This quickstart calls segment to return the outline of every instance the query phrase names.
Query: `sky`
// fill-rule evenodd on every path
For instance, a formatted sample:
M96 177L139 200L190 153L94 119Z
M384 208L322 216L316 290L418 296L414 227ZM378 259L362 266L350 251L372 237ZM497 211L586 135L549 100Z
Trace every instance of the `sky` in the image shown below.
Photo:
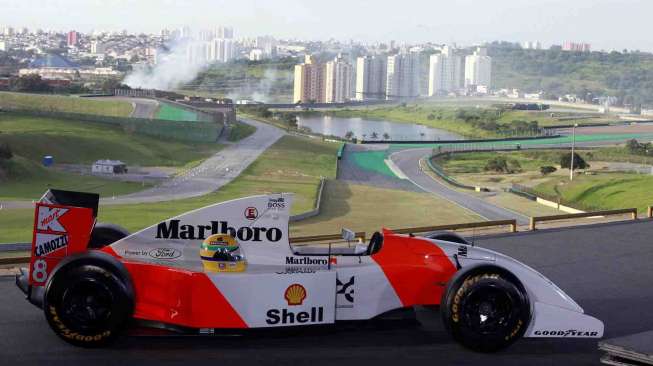
M233 26L237 37L253 36L268 34L281 38L357 40L369 42L380 41L454 43L465 45L497 40L520 42L529 40L540 41L546 46L567 40L591 43L594 50L632 50L653 51L653 38L647 30L653 10L653 0L387 0L230 0L0 0L0 25L45 29L90 31L95 30L126 30L136 32L158 32L163 28L175 28L186 25L196 30L222 25Z

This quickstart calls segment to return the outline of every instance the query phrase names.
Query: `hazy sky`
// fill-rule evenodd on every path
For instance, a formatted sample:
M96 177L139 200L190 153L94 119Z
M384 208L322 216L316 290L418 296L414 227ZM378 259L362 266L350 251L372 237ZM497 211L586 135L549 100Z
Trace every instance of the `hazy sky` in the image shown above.
M280 37L294 37L308 39L356 39L368 41L387 41L392 40L414 42L431 41L441 43L457 42L463 44L496 40L522 41L539 40L546 45L559 44L566 39L591 43L594 49L637 49L653 51L653 40L648 29L653 11L653 0L389 0L326 0L322 1L276 0L186 0L0 0L0 25L23 26L34 28L89 31L94 29L156 32L165 27L172 28L187 24L195 29L223 24L233 26L238 37L268 34Z

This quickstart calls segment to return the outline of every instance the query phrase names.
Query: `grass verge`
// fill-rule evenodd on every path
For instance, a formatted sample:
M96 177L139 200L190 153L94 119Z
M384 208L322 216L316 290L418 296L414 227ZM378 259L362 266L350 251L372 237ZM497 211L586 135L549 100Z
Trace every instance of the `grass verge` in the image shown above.
M46 95L22 93L0 92L0 107L18 108L25 109L34 109L44 111L50 111L74 113L102 115L121 117L128 117L131 113L133 109L131 103L124 101L88 99L77 97Z
M10 113L0 113L0 143L8 143L14 153L39 163L44 155L52 155L56 163L89 164L100 159L115 159L124 161L129 165L154 166L182 166L190 161L204 158L218 151L221 147L214 143L188 143L161 139L130 133L116 126L89 122L15 115Z
M290 228L292 236L338 233L344 227L357 231L365 231L370 233L379 230L383 227L392 228L410 227L483 221L480 217L457 205L429 194L372 187L364 185L349 184L341 181L330 180L325 184L325 197L322 201L321 212L318 216L292 224Z
M251 135L256 131L256 127L247 124L242 122L235 122L229 130L229 135L227 136L227 140L232 142L236 142L241 140Z
M104 205L100 208L99 221L115 223L125 227L132 232L141 229L165 219L196 208L244 196L277 192L294 192L295 198L292 213L296 214L310 210L314 207L320 177L334 178L336 157L339 144L327 143L314 139L310 139L293 136L284 136L267 150L236 179L214 193L195 198L157 203L148 203L128 205ZM0 209L0 242L25 241L30 240L33 209Z

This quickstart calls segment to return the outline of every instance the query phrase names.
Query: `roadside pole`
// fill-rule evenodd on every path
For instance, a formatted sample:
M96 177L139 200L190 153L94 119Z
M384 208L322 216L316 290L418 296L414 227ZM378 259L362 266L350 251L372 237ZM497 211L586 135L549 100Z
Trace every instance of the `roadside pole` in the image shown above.
M574 161L575 141L575 129L578 125L579 124L574 124L572 128L572 138L570 166L570 181L573 181L573 171Z

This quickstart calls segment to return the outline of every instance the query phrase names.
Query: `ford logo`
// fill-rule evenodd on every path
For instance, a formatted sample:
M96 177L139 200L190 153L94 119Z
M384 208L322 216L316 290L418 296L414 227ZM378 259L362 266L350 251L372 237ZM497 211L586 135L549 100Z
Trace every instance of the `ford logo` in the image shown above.
M179 250L171 248L158 248L154 249L149 252L149 256L156 259L175 259L181 257L182 253Z

